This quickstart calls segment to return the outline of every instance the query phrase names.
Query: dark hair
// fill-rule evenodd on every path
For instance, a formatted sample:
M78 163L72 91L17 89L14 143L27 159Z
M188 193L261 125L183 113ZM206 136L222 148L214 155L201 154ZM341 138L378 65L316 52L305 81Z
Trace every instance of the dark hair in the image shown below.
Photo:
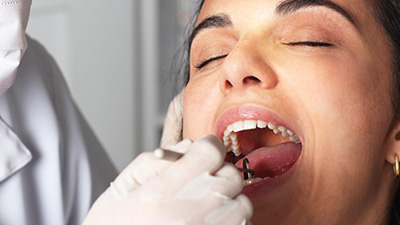
M193 31L201 9L205 1L206 0L201 0L198 2L198 6L193 19L186 32L185 48L181 57L182 61L182 68L181 74L183 77L183 83L185 87L189 81L190 77L190 57L191 47L193 39Z
M397 114L400 118L400 0L376 0L375 12L378 22L380 22L386 34L387 38L390 43L392 48L393 58L392 64L393 68L393 88L391 91L392 101ZM187 47L185 55L184 76L184 82L185 86L188 82L190 77L190 49L192 41L192 30L190 30L187 36L186 47ZM400 190L397 190L397 194L395 198L394 203L392 210L390 224L396 225L400 225ZM190 29L194 29L194 24L197 19L205 0L200 0L198 9L192 25Z
M376 9L375 13L378 20L381 23L384 30L391 45L392 49L393 56L392 60L393 72L393 89L391 94L394 107L399 118L400 94L400 0L377 0L376 3ZM391 215L390 224L395 225L400 225L400 190L398 189L395 197Z
M392 100L395 107L397 113L399 113L400 108L400 0L381 0L377 1L376 14L378 20L382 25L384 29L392 47L393 53L393 74L394 84L392 96Z

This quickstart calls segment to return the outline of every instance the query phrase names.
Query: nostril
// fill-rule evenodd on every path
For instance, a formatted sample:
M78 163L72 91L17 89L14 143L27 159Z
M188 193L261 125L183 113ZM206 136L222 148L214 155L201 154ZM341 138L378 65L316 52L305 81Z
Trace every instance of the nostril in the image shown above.
M225 84L225 88L230 89L233 87L232 83L228 80L226 80Z
M255 76L246 76L243 80L239 79L234 79L228 80L230 79L224 79L224 81L220 83L220 89L225 93L226 93L234 89L241 89L254 86L254 87L258 86L262 87L264 82L264 81Z
M254 84L261 83L261 80L254 76L248 76L244 78L243 83L246 84Z

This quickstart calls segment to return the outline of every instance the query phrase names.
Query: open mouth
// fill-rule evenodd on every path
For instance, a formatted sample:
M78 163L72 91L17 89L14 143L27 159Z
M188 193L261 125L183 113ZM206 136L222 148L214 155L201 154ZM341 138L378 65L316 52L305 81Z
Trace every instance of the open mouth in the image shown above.
M228 151L225 161L235 164L237 168L242 168L244 164L243 160L247 159L254 173L249 176L244 175L244 185L248 185L272 178L280 176L289 170L293 166L300 156L302 148L302 145L298 137L295 133L283 126L274 124L270 122L261 120L239 120L227 126L221 138Z

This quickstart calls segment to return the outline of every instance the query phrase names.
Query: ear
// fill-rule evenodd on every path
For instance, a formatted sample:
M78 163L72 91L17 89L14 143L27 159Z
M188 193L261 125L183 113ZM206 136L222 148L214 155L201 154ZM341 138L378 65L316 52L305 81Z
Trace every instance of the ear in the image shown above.
M391 164L393 165L395 162L395 157L396 153L400 158L400 119L398 118L394 123L392 126L392 128L388 135L387 139L388 143L386 153L386 161Z

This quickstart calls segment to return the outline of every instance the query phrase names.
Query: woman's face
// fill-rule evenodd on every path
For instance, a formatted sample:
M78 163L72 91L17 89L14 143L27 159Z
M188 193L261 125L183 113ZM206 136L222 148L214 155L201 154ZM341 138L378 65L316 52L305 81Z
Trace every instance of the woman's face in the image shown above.
M231 152L226 158L241 168L244 157L249 159L251 167L256 171L255 176L265 179L245 187L243 191L252 201L254 208L253 224L327 224L327 221L340 224L356 224L370 219L379 220L386 215L394 181L389 158L394 156L392 142L395 113L391 100L392 78L390 46L379 23L375 20L373 1L361 0L306 1L302 0L206 0L199 16L190 54L190 80L185 91L184 108L184 138L195 140L207 134L213 134L224 140L228 150L241 148L234 151L242 156L234 157ZM234 138L238 137L238 144L232 144Z

